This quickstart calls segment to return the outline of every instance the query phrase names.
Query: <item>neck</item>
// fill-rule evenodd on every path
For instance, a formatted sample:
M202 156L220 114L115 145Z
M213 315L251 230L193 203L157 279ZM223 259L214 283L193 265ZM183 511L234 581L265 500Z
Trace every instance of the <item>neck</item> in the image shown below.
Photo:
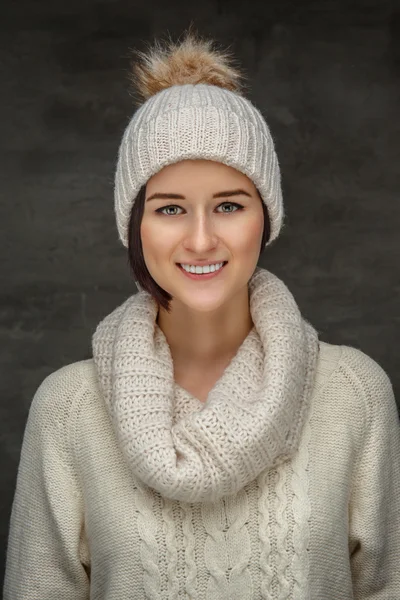
M185 305L177 303L175 298L171 303L171 313L167 313L161 306L157 318L157 323L164 334L168 343L174 363L182 368L199 369L211 368L222 361L231 360L253 327L249 306L248 290L246 285L244 293L236 296L230 303L211 313L201 313L192 310Z

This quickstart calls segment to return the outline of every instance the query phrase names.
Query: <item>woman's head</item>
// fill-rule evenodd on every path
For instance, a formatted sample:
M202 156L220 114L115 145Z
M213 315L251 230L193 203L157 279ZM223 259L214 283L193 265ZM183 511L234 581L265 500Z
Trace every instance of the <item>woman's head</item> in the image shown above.
M171 298L176 298L193 309L201 311L214 310L221 306L240 289L244 287L253 273L259 257L267 242L270 234L268 211L252 181L240 171L218 162L200 159L181 161L165 167L154 175L140 191L132 209L129 227L129 260L135 280L141 287L150 293L163 308L169 310ZM220 274L211 280L195 283L183 274L179 264L191 265L197 261L228 262Z
M219 282L236 268L232 285L238 285L246 272L251 276L261 251L279 235L284 216L279 166L270 129L258 109L242 95L241 74L233 65L229 54L214 50L211 41L201 40L190 32L181 43L162 46L158 41L147 53L141 53L133 71L134 82L143 102L127 126L119 150L115 181L115 211L120 240L129 250L130 260L137 283L161 300L160 304L166 308L169 295L176 291L174 278L170 279L170 268L176 261L203 260L232 260L221 274L209 281L209 289L217 290ZM233 184L246 188L249 194L225 199L231 201L242 200L243 209L225 208L215 194L233 190ZM206 310L207 302L219 302L216 290L214 295L196 299L189 294L187 301ZM148 200L155 192L178 194L180 199L171 198L161 206L159 200ZM164 210L168 206L176 204L180 207Z

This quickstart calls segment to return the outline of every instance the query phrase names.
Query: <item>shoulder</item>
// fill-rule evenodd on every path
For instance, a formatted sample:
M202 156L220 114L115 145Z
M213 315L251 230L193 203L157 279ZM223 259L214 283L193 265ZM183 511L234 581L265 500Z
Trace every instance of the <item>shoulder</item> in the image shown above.
M95 375L93 360L91 357L90 359L78 361L61 367L47 376L39 386L38 391L58 394L58 392L62 393L67 391L69 395L73 395L87 385L88 385Z
M344 345L335 345L320 341L320 349L315 382L316 391L334 395L336 402L342 402L345 409L356 406L363 410L366 420L374 413L384 410L393 417L397 411L392 385L389 376L380 364L371 357L362 351L353 347Z
M75 362L64 366L51 373L41 382L34 395L29 410L29 419L39 419L43 422L51 419L53 421L57 420L58 424L66 423L74 406L84 395L87 390L96 385L96 374L93 359L88 359Z
M356 391L371 392L386 388L391 385L389 376L379 363L362 351L353 347L344 345L335 345L320 341L320 350L317 370L318 374L323 376L323 379L328 379L339 374L347 378L349 385Z

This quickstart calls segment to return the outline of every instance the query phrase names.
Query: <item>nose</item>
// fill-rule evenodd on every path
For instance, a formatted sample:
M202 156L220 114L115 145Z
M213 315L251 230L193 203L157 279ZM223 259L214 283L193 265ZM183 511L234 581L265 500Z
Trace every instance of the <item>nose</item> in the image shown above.
M188 232L186 236L184 245L186 249L191 251L200 256L201 253L207 253L217 245L218 239L215 231L215 227L212 218L206 215L202 215L193 218L188 226Z

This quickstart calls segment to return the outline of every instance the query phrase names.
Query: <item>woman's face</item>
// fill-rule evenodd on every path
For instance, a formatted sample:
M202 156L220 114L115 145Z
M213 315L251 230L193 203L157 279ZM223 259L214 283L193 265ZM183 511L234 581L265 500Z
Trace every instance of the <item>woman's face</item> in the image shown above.
M216 310L246 286L257 264L264 225L261 200L253 183L246 175L221 163L205 160L185 160L162 169L148 181L141 230L141 237L145 263L151 275L158 285L174 297L173 302L182 302L188 307L203 312ZM183 273L177 263L191 265L196 261L211 261L217 263L228 261L219 274L208 280L192 280Z

